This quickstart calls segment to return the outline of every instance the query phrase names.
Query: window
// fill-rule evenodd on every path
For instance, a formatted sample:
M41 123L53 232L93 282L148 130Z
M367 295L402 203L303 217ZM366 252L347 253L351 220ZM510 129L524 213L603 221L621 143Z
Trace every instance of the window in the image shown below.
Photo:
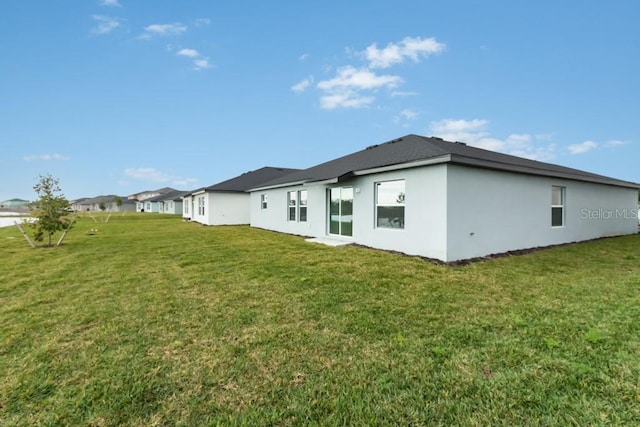
M295 191L294 191L286 193L288 194L288 220L291 221L296 221L297 200L296 193Z
M288 221L292 221L307 222L307 190L301 190L299 191L292 191L287 193L288 209Z
M299 221L302 222L306 222L307 220L307 190L302 190L298 192L299 217Z
M267 194L261 194L261 209L267 209L268 205L267 196Z
M376 189L375 193L376 201L376 226L380 228L391 228L404 229L405 217L405 180L398 180L396 181L389 181L376 183Z
M186 198L183 202L184 212L185 214L189 214L189 206L188 201Z
M198 197L198 215L204 216L205 214L205 198L203 197Z
M560 227L564 226L564 215L565 193L565 187L556 186L552 186L551 199L551 227Z

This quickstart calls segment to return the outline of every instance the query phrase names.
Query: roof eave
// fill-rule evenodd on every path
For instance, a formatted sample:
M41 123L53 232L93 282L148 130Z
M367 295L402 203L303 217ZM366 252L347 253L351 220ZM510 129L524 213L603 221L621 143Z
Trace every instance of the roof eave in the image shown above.
M247 192L251 192L268 190L287 187L302 185L306 183L306 181L302 180L303 181L298 181L282 183L273 185L258 187L248 189Z
M585 182L629 188L640 189L640 184L605 177L589 176L583 176L566 172L546 170L536 168L496 162L458 155L452 155L449 163L483 168L540 176L555 178L559 178Z
M385 172L400 170L419 167L424 166L447 163L451 161L451 154L443 155L422 160L409 162L401 163L385 166L354 171L351 175L358 176L367 175Z

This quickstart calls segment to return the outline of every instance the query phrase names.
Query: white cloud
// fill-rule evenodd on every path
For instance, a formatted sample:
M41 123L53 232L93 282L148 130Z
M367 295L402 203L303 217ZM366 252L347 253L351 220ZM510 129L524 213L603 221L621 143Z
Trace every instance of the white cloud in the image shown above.
M412 120L418 117L418 113L412 110L408 109L405 109L400 112L400 116L407 120Z
M367 69L360 69L350 66L346 66L338 69L337 76L329 80L322 81L317 84L318 88L328 91L335 90L340 90L344 88L355 89L359 90L366 89L375 89L383 87L394 88L403 81L399 76L387 75L377 75L373 72Z
M106 6L117 7L121 7L121 5L118 0L100 0L101 5Z
M595 149L602 148L612 148L621 146L630 143L630 141L620 140L609 140L601 144L595 141L588 140L581 143L573 144L567 147L568 151L572 154L582 154Z
M182 49L176 53L178 54L176 55L184 56L192 58L196 58L199 57L199 53L197 50L193 49L189 49L185 48L186 49Z
M154 24L144 27L145 32L139 37L142 39L149 39L155 36L166 36L179 35L187 31L187 27L183 24L179 23L174 23L170 24Z
M198 71L204 69L211 68L212 66L210 63L208 58L203 57L197 50L188 48L184 48L175 53L176 55L185 57L193 59L194 70ZM172 51L172 46L170 49L168 46L168 50Z
M210 68L213 66L209 63L209 58L199 58L194 61L194 66L195 70L200 70Z
M406 37L398 43L391 43L381 49L375 44L368 46L365 51L358 51L349 47L345 48L346 55L352 60L361 62L361 65L346 65L337 68L334 76L318 82L315 87L320 93L320 107L324 109L349 108L361 108L369 106L374 103L381 90L385 89L388 97L405 97L418 95L419 93L396 90L405 81L401 76L390 74L379 74L375 69L384 68L410 60L417 62L433 54L443 51L446 46L434 38ZM312 81L305 79L291 86L291 90L298 93L305 91L311 86ZM330 73L331 69L325 64L324 73ZM298 59L305 60L309 55L305 53Z
M305 53L303 54L299 57L300 62L301 61L303 61L309 58L311 54Z
M179 178L172 181L172 184L176 186L180 186L185 187L191 186L198 182L198 179L192 178Z
M364 52L364 56L369 62L370 68L386 68L403 62L408 58L415 62L419 62L420 58L426 58L431 55L442 52L445 48L445 44L439 42L434 38L407 37L398 43L389 43L384 49L379 49L376 44L368 46Z
M407 126L409 122L414 120L418 117L419 113L410 109L405 109L401 111L392 119L395 124L399 124L403 126Z
M578 144L574 144L570 145L567 147L570 153L573 154L581 154L592 150L598 147L598 145L596 142L588 140Z
M142 167L140 168L128 168L124 170L124 175L128 178L147 182L163 184L170 183L171 185L182 186L195 183L198 180L194 178L187 178L176 176L162 172L154 168Z
M120 26L120 22L118 19L103 15L92 15L92 18L98 23L91 31L92 34L98 35L102 35L107 34L111 32Z
M483 128L487 125L488 121L479 119L467 120L461 119L457 120L453 119L443 119L445 120L435 121L430 124L430 129L438 134L439 137L441 134L452 135L465 134L468 132L476 132ZM442 138L450 140L450 136L448 139L441 135Z
M616 147L628 144L630 143L630 141L622 140L608 140L610 141L606 141L604 144L605 147Z
M306 78L292 86L291 85L291 90L297 93L301 93L305 91L313 82L314 80L313 76L308 76L310 77Z
M54 154L31 155L23 157L23 160L28 161L65 161L69 160L69 157L59 154L56 153Z
M320 104L321 108L331 110L339 107L348 108L362 108L368 106L374 102L375 98L370 96L363 96L356 92L347 90L340 93L325 95L320 97Z
M469 145L493 151L497 151L526 158L544 161L550 160L554 158L555 145L541 139L528 134L512 134L503 139L493 137L486 129L489 123L487 120L481 119L463 120L465 119L443 119L445 120L433 121L430 125L430 130L434 135L449 141L454 141L464 142ZM543 140L546 144L540 145Z
M406 97L419 95L420 94L416 92L400 91L394 91L391 93L391 97Z
M316 85L323 93L320 99L321 108L326 109L334 109L338 107L353 108L361 108L370 105L376 99L372 96L362 94L363 91L374 91L381 88L393 88L400 84L402 80L399 76L387 75L378 75L367 69L360 69L350 66L338 68L337 74L334 78L327 80L321 81Z

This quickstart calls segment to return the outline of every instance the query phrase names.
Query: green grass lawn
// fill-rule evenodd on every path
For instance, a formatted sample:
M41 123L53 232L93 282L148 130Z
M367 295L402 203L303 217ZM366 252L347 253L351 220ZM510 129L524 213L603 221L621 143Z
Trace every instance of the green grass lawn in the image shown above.
M614 238L560 247L458 267L431 264L420 259L358 247L333 248L305 242L303 238L244 227L206 227L157 214L113 215L107 224L82 217L59 249L31 249L15 227L0 229L0 425L88 425L92 426L211 425L640 425L640 235Z

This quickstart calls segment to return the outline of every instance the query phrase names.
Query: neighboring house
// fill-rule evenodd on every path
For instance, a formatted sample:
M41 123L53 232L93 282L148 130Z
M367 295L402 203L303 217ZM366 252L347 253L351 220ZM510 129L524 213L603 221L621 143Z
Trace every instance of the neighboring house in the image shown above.
M157 190L139 192L128 196L127 199L135 201L136 212L159 212L159 207L157 203L147 202L149 200L165 194L178 191L178 190L169 187L165 187Z
M88 203L84 203L89 200L91 199L89 198L79 198L81 199L77 199L70 201L70 208L74 211L86 211L90 210L92 204Z
M147 212L154 212L178 215L181 215L183 211L183 204L182 197L190 193L191 192L175 190L171 192L158 196L152 198L145 201L148 208Z
M70 204L72 210L77 211L89 211L96 212L100 211L111 212L135 211L135 202L125 197L121 197L116 195L105 195L91 198L83 198L71 201ZM119 207L116 199L120 197L121 204ZM104 206L104 210L100 208Z
M28 206L30 202L26 200L15 198L11 199L0 202L0 208L11 208L22 207L26 207Z
M402 252L449 262L517 250L638 232L635 213L640 185L578 170L485 150L432 137L408 135L301 171L292 173L251 189L251 226L288 233Z
M140 212L153 213L159 213L159 204L157 200L153 200L156 198L152 196L152 198L138 202L136 204L136 211ZM143 206L139 209L138 208L139 206Z
M198 189L183 197L183 218L207 225L231 225L250 224L250 196L247 190L254 187L259 186L268 181L280 178L298 170L293 169L270 167L263 168L245 173L239 176L208 187Z
M174 191L177 191L170 187L165 187L160 189L154 190L146 190L142 192L131 194L127 198L131 200L144 200Z

